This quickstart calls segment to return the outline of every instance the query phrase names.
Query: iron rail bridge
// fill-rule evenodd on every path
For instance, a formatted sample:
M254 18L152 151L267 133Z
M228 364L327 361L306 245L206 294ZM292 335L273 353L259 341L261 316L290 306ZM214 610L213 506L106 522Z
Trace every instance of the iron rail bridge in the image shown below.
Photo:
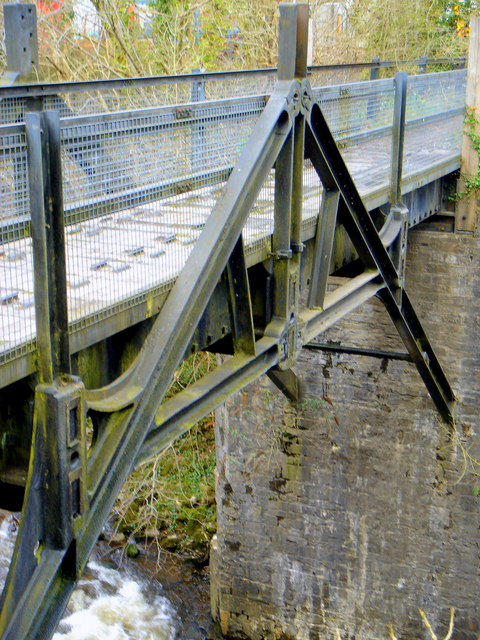
M322 86L325 69L306 71L308 5L280 5L279 69L231 74L201 74L149 83L148 79L65 85L14 86L0 89L0 108L5 124L0 126L0 355L1 505L5 509L23 507L15 551L1 601L0 632L3 640L44 639L51 636L121 487L132 468L156 454L234 392L266 373L294 403L302 395L293 368L297 351L353 309L375 295L382 300L405 344L405 354L391 354L413 360L442 419L452 422L454 394L405 289L404 280L408 229L447 208L449 186L460 165L466 71L460 70L350 82ZM163 400L179 363L199 349L227 355L222 364L170 400Z

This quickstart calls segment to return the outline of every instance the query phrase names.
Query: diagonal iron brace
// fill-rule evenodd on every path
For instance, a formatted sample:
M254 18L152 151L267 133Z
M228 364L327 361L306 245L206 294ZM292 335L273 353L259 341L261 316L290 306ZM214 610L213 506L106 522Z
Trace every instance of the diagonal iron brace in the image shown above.
M299 82L291 81L279 84L254 130L251 139L227 183L224 193L213 210L202 234L167 299L134 365L126 374L106 389L86 393L80 388L81 407L86 399L95 428L95 438L89 453L85 478L79 478L76 469L65 468L77 499L72 504L73 518L59 531L62 535L49 539L51 529L45 519L44 512L52 513L48 482L43 480L46 468L39 455L32 456L21 527L22 532L15 553L15 567L24 567L8 584L3 596L3 608L0 624L1 640L43 640L51 635L79 575L83 569L111 508L140 451L179 362L183 358L194 331L235 247L239 248L238 242L248 215L292 128L294 115L299 109ZM56 381L46 390L47 394L59 415L67 415L72 422L64 424L66 433L73 434L77 419L74 399L63 395L61 379L59 392ZM39 414L34 445L36 451L38 442L48 431L49 407ZM253 366L264 370L278 361L278 349L273 345L264 364L261 355L252 357ZM72 465L76 462L76 439L72 443ZM84 426L85 413L81 408L82 421ZM38 499L39 486L42 494Z
M366 270L376 270L384 284L379 293L379 297L385 305L439 412L447 422L453 423L453 410L454 394L450 385L410 300L402 284L402 280L364 204L332 135L319 105L306 102L308 111L306 139L306 152L322 182L329 189L338 190L344 205L342 221L363 263Z

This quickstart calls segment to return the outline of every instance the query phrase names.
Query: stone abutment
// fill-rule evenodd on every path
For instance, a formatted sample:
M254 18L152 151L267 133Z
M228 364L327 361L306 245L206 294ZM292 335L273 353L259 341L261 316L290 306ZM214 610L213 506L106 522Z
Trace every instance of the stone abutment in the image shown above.
M417 608L423 609L440 638L446 635L451 606L455 608L455 639L476 640L480 637L480 480L477 462L480 456L480 239L476 236L420 230L410 232L407 289L458 398L454 431L442 423L412 362L302 349L296 369L303 387L303 397L297 407L288 402L266 377L237 395L217 414L218 455L218 532L212 553L212 608L225 636L256 639L306 639L378 640L389 637L389 624L398 638L428 638ZM372 300L326 333L320 339L358 347L404 351L403 345L381 302Z

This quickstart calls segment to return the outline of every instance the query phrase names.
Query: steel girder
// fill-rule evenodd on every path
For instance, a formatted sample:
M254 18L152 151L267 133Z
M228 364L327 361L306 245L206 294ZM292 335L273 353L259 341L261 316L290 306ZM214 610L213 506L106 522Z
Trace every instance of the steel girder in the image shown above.
M151 457L233 393L266 372L289 398L297 400L301 390L292 368L297 350L361 303L377 294L386 306L442 417L451 423L454 395L404 288L401 256L405 243L401 206L395 232L378 232L361 199L307 82L291 78L306 76L306 4L282 5L280 28L284 53L279 62L279 81L274 92L184 268L160 312L134 364L118 379L102 389L85 391L82 382L69 374L68 341L62 319L52 311L64 302L58 252L54 261L48 261L48 216L61 208L61 193L52 193L48 187L55 172L55 125L53 116L35 116L30 123L31 150L37 148L40 183L34 196L40 218L36 254L43 265L40 274L37 312L43 317L39 354L42 379L37 389L31 458L23 512L11 569L3 592L0 631L3 640L44 640L51 635L124 482L134 465ZM184 357L195 330L221 276L225 273L234 356L182 393L161 404L176 369ZM264 330L254 327L251 296L241 233L249 212L273 167L275 171L275 223L272 241L273 285L270 320ZM312 161L325 190L319 219L307 309L300 309L302 175L305 156ZM363 272L332 293L326 293L334 227L339 214L364 266ZM86 415L94 425L93 441L87 454ZM39 131L43 127L50 140L42 157ZM392 246L401 239L400 253L390 252L386 244ZM285 52L296 51L294 59Z

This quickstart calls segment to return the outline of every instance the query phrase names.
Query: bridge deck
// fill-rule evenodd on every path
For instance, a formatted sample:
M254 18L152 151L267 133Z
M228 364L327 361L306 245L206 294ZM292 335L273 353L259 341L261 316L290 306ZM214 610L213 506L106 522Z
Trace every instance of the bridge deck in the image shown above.
M108 213L95 217L95 198L78 188L79 164L84 169L80 180L86 177L83 155L87 147L72 149L72 135L83 122L66 118L63 124L65 149L64 168L66 212L73 211L66 232L69 320L78 339L72 341L76 351L98 340L98 326L103 323L102 337L152 314L156 304L149 304L120 325L115 319L120 313L168 291L185 262L224 184L224 178L219 177L197 188L180 188L184 193L162 198L146 197L137 204L135 198L125 198ZM387 203L390 184L392 81L377 81L317 90L316 95L343 150L345 159L369 210ZM410 80L410 116L406 129L402 191L406 193L459 168L463 94L451 101L464 79L464 72L415 77ZM32 371L35 327L31 238L14 238L5 231L0 252L0 366L3 362L2 386ZM244 239L250 264L267 257L273 225L273 170L271 178L264 186L244 230ZM194 137L201 141L193 161L201 163L205 154L208 169L228 175L230 168L219 163L219 156L209 160L210 149L219 138L211 140L204 111L199 120L186 124L190 146ZM312 168L304 173L303 239L314 236L322 188ZM149 146L143 147L137 146L147 158L144 165L133 160L131 147L120 169L109 161L102 165L103 174L113 180L125 180L126 167L131 163L136 185L142 185L141 169L148 166L153 152ZM88 152L106 156L118 144L112 135L112 147L95 148L91 116L84 126L89 131ZM227 144L237 146L237 156L241 146L233 132L237 126L249 129L240 116L238 121L231 119L221 135L231 138ZM431 109L440 92L448 95L449 103ZM359 104L368 112L362 121L355 119ZM212 124L216 130L221 123L213 119ZM412 212L411 225L419 222ZM103 196L112 199L103 185ZM135 141L135 129L133 125L130 134ZM165 141L159 126L156 133ZM137 112L145 120L145 113ZM95 176L97 186L101 180Z

